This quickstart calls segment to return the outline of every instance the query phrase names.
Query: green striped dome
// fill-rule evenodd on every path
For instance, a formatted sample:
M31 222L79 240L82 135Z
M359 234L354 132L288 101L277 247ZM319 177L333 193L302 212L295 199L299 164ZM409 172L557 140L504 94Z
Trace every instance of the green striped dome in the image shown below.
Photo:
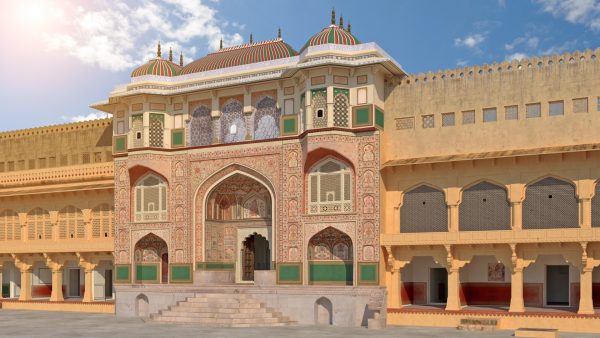
M148 75L161 76L165 76L170 77L179 75L182 67L170 61L157 57L157 58L151 60L147 63L137 68L132 72L131 77L136 77Z
M353 45L360 44L360 41L356 37L346 30L336 25L332 24L313 36L308 40L304 46L301 51L311 46L314 46L326 44L330 44Z

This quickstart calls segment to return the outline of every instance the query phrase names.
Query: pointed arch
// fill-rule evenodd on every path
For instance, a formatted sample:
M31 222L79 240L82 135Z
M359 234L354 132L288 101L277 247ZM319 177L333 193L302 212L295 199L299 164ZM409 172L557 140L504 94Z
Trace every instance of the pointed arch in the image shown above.
M246 126L245 117L243 111L243 105L237 98L231 98L224 102L221 108L222 115L221 116L221 143L231 143L244 141L246 136Z
M402 205L400 208L400 233L406 233L429 232L444 232L448 231L448 211L443 190L436 188L428 184L421 184L417 186L414 186L409 190L403 194Z
M328 156L323 159L312 166L307 174L308 198L308 212L313 214L322 213L329 213L352 212L354 191L353 187L354 173L351 167L343 161L332 156Z
M269 95L266 95L259 98L256 105L256 109L254 115L254 139L257 140L277 138L280 134L279 125L280 127L280 121L281 109L278 108L276 99Z
M194 109L191 115L191 119L188 125L189 142L190 146L204 146L212 144L213 134L213 125L210 106L203 104Z
M21 230L18 213L11 209L6 209L0 212L0 240L21 240Z
M52 239L52 226L49 212L42 208L38 207L31 210L27 215L27 236L29 240L42 239Z
M167 181L161 176L157 175L153 172L149 172L142 176L135 182L134 193L134 213L136 222L168 221L167 214L168 201L167 196Z
M525 194L525 198L523 202L523 229L540 229L563 228L575 228L579 227L579 209L575 186L572 182L552 176L546 176L533 181L526 186Z
M82 210L74 206L70 205L60 210L58 216L59 233L58 235L60 239L79 239L85 237L85 225Z
M307 256L309 267L309 283L314 284L337 284L342 283L348 285L353 285L353 268L354 256L352 239L345 233L333 227L329 226L313 235L308 241Z
M459 206L459 230L464 231L511 230L511 211L506 188L486 180L480 180L464 188L462 192L461 202Z

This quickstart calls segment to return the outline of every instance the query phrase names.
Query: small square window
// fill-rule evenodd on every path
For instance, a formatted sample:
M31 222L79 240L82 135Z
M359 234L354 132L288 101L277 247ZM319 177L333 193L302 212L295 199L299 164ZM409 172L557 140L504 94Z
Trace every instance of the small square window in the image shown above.
M39 158L38 161L39 165L38 167L42 169L45 168L46 168L46 158Z
M317 109L317 117L319 118L323 118L324 116L324 111L323 109L319 109L318 111Z
M11 172L15 170L15 165L14 161L10 161L9 160L8 165L7 171Z
M497 112L496 108L486 108L488 109L483 109L483 122L495 122L497 119Z
M442 115L442 127L450 126L454 126L455 124L455 113L445 113L443 114Z
M23 160L19 160L18 163L18 170L25 170L25 161Z
M576 113L587 113L588 111L588 99L586 98L576 98L578 99L573 99L573 112Z
M415 120L414 117L408 117L404 118L400 118L396 119L396 129L399 130L414 129Z
M136 139L140 140L141 138L142 140L142 133L138 131L136 134Z
M541 117L541 107L540 103L535 103L533 104L527 104L526 107L526 117L529 118L537 118Z
M31 170L36 168L35 163L35 159L30 159L28 162L28 169L30 169Z
M506 106L505 109L505 120L517 120L518 118L518 106L514 105L515 106Z
M549 116L559 116L564 115L564 101L557 101L553 102L549 102Z
M357 93L357 104L366 104L367 102L367 88L358 88Z
M90 158L90 154L88 153L83 153L82 156L82 162L83 164L87 164L90 163L91 159Z
M463 121L463 125L466 124L474 124L475 122L475 111L471 110L473 111L463 111L462 113Z
M434 115L424 115L422 118L422 127L427 129L428 128L434 128L435 126L435 124Z

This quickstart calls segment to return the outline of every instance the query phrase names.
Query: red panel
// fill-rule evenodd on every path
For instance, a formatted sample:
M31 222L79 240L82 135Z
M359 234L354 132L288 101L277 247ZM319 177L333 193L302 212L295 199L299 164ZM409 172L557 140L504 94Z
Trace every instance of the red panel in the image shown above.
M464 305L509 305L511 297L511 287L510 283L487 283L483 282L481 283L461 283L461 290L464 295L464 300L467 302L460 302Z
M523 290L523 295L525 306L530 306L543 307L543 283L524 283Z
M41 297L50 297L52 288L51 285L34 285L33 284L31 294L32 292L32 297L36 298Z
M408 283L402 282L400 286L401 301L401 305L408 304L412 304L412 283Z
M592 291L593 303L594 307L600 307L600 283L593 283L592 287Z
M467 300L465 295L464 288L463 283L459 284L459 299L460 303L462 306L467 305Z
M579 306L580 294L580 284L578 283L571 283L570 304L570 306L574 307L578 307Z
M427 302L427 283L423 282L414 282L416 283L412 283L412 290L413 298L412 296L413 304L426 304Z

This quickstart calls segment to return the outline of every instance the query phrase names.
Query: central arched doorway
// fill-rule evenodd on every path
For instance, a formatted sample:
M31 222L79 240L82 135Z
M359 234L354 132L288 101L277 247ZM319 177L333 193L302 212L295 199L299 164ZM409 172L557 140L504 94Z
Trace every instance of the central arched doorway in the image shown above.
M135 245L134 251L135 271L135 278L137 283L160 283L167 284L169 281L169 261L168 248L167 244L163 239L152 233L149 233L140 239Z
M269 190L259 181L245 174L239 172L233 174L220 182L211 190L206 201L204 228L204 254L206 263L219 263L214 265L233 268L235 275L235 281L241 283L254 281L254 271L271 269L272 233L272 196Z

